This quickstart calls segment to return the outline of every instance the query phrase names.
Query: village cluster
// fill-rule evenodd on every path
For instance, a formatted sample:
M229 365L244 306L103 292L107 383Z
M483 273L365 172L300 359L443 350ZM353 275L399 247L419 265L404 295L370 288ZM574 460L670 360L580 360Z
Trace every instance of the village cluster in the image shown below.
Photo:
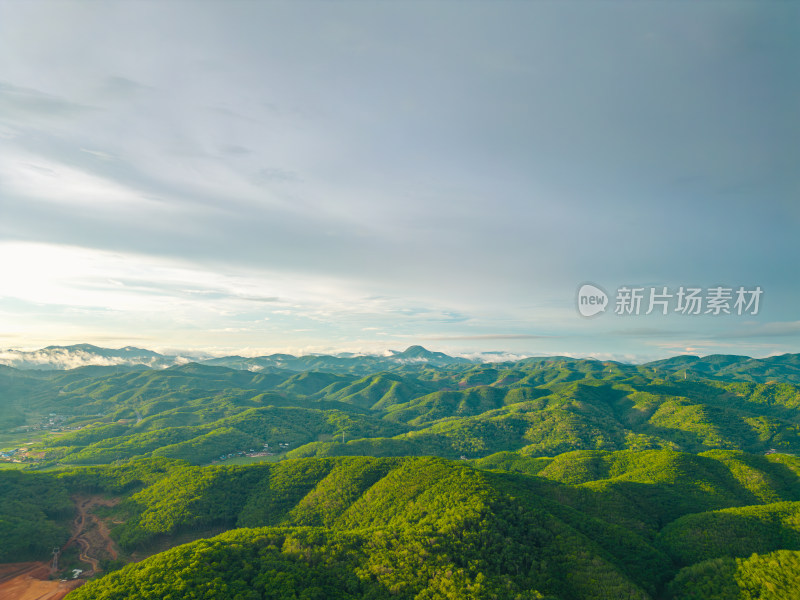
M277 448L270 447L269 443L265 443L261 449L250 448L249 450L241 450L220 454L211 464L215 463L233 458L242 456L253 457L264 457L271 456L287 451L291 443L285 442L279 442Z

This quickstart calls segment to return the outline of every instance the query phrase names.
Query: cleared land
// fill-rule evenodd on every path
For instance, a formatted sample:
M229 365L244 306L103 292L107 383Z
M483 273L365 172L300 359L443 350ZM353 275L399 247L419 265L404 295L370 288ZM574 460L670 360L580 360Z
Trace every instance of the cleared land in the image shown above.
M30 562L26 563L13 563L0 565L0 597L4 600L60 600L65 597L67 593L83 584L84 580L72 580L68 581L48 580L51 571L48 563L38 562Z

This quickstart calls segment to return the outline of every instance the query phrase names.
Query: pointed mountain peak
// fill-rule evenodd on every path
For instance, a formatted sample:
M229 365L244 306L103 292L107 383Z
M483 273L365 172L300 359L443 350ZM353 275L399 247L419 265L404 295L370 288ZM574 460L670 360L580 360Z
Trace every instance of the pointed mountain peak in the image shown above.
M430 358L443 356L443 353L432 352L419 345L412 345L402 352L399 353L395 356L407 358Z

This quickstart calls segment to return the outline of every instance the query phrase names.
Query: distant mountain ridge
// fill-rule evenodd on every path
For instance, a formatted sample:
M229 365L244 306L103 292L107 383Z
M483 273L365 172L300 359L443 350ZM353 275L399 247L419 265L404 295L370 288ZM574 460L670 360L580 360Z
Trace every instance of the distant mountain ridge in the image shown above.
M584 362L615 365L632 373L646 369L652 374L666 376L698 377L767 383L773 381L800 384L800 354L786 354L761 358L738 355L710 355L703 357L692 355L679 355L638 365L619 362L556 356L529 357L517 360L499 360L503 355L490 352L471 358L452 356L416 345L385 355L344 353L328 355L316 354L298 356L279 353L254 357L231 356L215 357L188 354L168 355L132 346L115 349L104 348L88 344L78 344L69 346L50 346L36 351L0 350L0 365L23 370L66 370L88 366L112 366L161 369L193 362L201 364L265 373L283 370L300 372L311 371L346 374L365 374L392 370L404 367L435 367L456 368L491 363L548 367Z
M187 358L175 356L166 356L153 351L129 346L118 349L103 348L89 344L78 344L69 346L51 346L34 351L7 350L0 352L0 364L24 370L66 370L86 366L142 366L152 368L164 368L177 364L188 362Z
M485 362L450 356L440 352L433 352L415 344L403 351L394 351L388 356L346 353L331 355L310 355L296 356L288 354L277 354L255 357L229 356L219 357L184 355L165 355L150 350L129 346L118 349L103 348L89 344L78 344L67 346L51 346L34 351L7 350L0 353L0 364L24 370L64 370L92 365L103 366L121 366L162 368L194 362L243 370L262 371L273 368L296 371L361 372L389 369L402 364L417 363L440 367L452 365L466 365Z
M551 455L572 450L631 450L670 448L693 453L725 448L760 454L772 450L800 455L800 390L793 367L797 357L791 355L766 363L752 359L681 358L651 366L566 358L530 359L507 363L460 363L438 368L425 362L390 362L392 357L365 357L381 367L364 376L350 358L310 357L333 365L332 370L297 370L268 366L258 369L236 368L193 362L161 369L125 366L89 366L65 371L0 368L0 430L73 429L42 444L47 460L72 464L95 464L146 456L164 456L204 464L222 455L280 442L290 458L340 455L478 457L501 451L520 451L530 456ZM735 376L715 377L696 374L701 367L710 373L716 368L732 369ZM63 417L59 423L43 421L48 414ZM280 361L297 360L282 354ZM411 355L425 354L416 348Z

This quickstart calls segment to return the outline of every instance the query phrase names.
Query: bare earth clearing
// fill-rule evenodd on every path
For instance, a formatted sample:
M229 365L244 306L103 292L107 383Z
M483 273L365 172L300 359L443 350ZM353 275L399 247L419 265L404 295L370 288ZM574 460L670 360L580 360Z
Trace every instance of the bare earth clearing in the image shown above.
M70 591L80 586L84 580L58 581L47 580L51 572L49 564L42 562L31 562L27 563L11 563L0 565L0 597L4 600L61 600Z
M120 499L109 499L99 496L73 497L78 513L72 525L73 535L63 547L62 551L74 543L80 548L80 560L89 566L79 579L65 581L48 579L54 574L49 563L41 562L14 563L0 564L0 599L5 600L61 600L67 593L83 584L87 578L100 571L100 560L118 558L118 552L109 535L109 530L106 524L90 511L97 505L108 506L115 506Z
M109 499L98 496L74 497L78 513L73 524L73 535L64 547L65 548L75 542L80 548L80 560L90 566L89 570L82 575L87 578L100 571L99 561L103 559L117 559L118 553L110 537L107 525L91 512L92 508L99 505L106 506L113 506L119 503L119 499Z

